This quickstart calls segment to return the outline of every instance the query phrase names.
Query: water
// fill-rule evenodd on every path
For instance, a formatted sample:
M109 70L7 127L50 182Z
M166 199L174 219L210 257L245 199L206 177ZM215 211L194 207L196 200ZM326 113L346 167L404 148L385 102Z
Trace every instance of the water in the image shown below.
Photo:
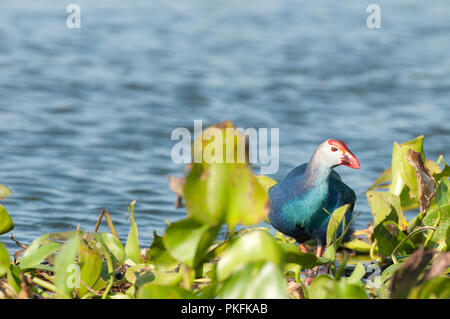
M11 197L1 203L9 210L15 222L14 236L26 244L43 233L73 230L78 223L86 230L92 230L102 207L110 210L120 237L125 240L129 228L126 207L133 200L137 199L136 214L142 245L151 243L153 229L163 234L166 219L172 222L184 216L185 210L174 208L174 196L167 187L167 174L178 175L182 167L171 162L171 131L177 127L193 128L193 120L200 119L207 124L229 119L244 128L280 127L280 170L272 177L279 179L296 166L308 160L316 146L325 139L332 137L345 140L360 160L361 170L337 168L346 183L354 189L358 197L356 208L362 211L356 227L365 227L371 218L364 192L390 162L393 142L408 140L425 133L426 155L435 160L443 152L449 162L450 80L450 4L448 0L428 1L376 1L381 6L382 28L374 31L366 27L366 4L359 1L199 1L78 1L82 10L82 29L72 31L66 27L66 7L70 1L0 1L0 182L13 190ZM16 246L4 235L1 240L11 248Z

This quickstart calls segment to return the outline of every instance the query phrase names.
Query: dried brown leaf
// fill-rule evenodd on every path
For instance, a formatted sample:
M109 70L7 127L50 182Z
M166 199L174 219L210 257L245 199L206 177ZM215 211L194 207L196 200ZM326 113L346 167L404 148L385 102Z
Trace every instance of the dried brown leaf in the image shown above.
M433 262L431 268L424 277L421 281L421 283L422 283L435 277L445 272L448 267L450 267L450 252L445 252L447 253L441 253Z
M430 171L426 167L422 159L421 153L409 149L406 155L406 158L409 163L415 170L418 184L418 188L420 208L421 212L426 212L430 204L432 199L435 194L435 181Z
M407 298L411 289L415 286L418 281L419 276L425 268L428 263L434 256L435 252L431 250L425 251L422 245L421 247L416 250L408 259L392 276L389 288L389 293L391 298L399 299L403 299Z

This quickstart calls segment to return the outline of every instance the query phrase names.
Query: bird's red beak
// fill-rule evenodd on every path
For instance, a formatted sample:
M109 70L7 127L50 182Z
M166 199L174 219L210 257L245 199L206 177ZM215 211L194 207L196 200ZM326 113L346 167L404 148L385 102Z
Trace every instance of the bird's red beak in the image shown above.
M345 150L347 151L345 151L340 164L343 165L356 169L360 169L360 165L358 160L354 154L348 149Z

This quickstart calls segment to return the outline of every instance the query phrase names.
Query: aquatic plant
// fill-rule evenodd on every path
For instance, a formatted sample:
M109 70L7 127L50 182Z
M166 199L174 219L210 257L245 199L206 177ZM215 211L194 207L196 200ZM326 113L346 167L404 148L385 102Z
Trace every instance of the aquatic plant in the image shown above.
M159 235L155 232L150 247L141 247L138 237L138 227L134 218L135 200L128 207L130 230L124 245L118 236L108 210L102 211L93 231L87 232L78 228L71 232L44 234L27 246L15 241L22 248L11 257L4 246L0 243L0 298L265 298L450 298L449 259L450 170L441 155L437 162L425 158L423 147L423 135L411 141L394 145L391 167L385 170L366 193L374 222L368 229L356 231L352 240L342 245L343 232L338 238L338 228L347 229L353 221L345 220L345 205L332 212L327 232L327 247L323 257L318 257L313 253L300 251L294 241L278 232L274 234L263 224L268 214L268 200L267 189L276 182L268 177L254 175L248 163L194 163L180 183L187 213L185 218L167 226L164 234ZM0 234L10 232L14 224L5 209L0 205ZM306 276L317 266L330 269L330 274L321 274L314 278L310 286L306 284ZM403 212L419 208L418 214L407 222ZM106 220L109 232L98 232L101 221ZM9 195L10 190L0 186L0 200ZM227 229L225 237L219 238L222 229ZM245 141L237 136L236 141Z

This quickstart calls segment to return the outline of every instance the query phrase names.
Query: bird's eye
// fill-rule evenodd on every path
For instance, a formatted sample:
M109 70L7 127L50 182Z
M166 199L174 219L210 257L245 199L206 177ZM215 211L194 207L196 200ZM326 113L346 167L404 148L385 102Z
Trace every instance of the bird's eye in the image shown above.
M332 152L336 152L338 149L336 147L332 147L331 150Z

